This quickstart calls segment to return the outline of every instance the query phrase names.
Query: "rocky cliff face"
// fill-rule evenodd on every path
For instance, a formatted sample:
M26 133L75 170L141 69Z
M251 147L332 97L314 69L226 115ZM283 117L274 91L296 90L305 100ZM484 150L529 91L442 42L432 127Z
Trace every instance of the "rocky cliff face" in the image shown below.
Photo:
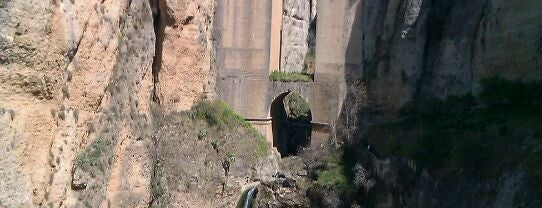
M148 199L148 190L145 185L145 176L149 174L149 160L145 159L148 152L147 145L150 140L150 98L152 86L151 66L154 54L154 36L151 10L147 1L102 2L96 1L2 1L2 7L2 74L2 98L0 105L9 112L13 112L13 117L4 120L2 139L9 141L12 145L8 162L11 166L3 184L2 190L15 190L1 199L5 206L55 205L78 206L85 204L97 205L108 200L114 203L123 203L117 199L131 192ZM93 167L100 163L101 172L90 179L86 171L79 168L88 162L81 155L99 141L107 141L108 146L100 150L112 154L105 164L97 158L91 162ZM88 189L81 191L72 188L72 181L83 180ZM132 205L141 205L145 201L130 200ZM27 197L11 197L12 192ZM80 200L80 196L90 196L84 200ZM127 159L133 157L139 158L135 160Z
M157 75L157 97L159 102L167 112L188 110L194 101L199 98L206 97L210 98L214 97L214 56L212 30L214 20L215 4L214 0L195 1L185 0L160 0L158 2L160 9L160 19L157 26L157 34L160 34L157 40L157 58L154 66L154 70Z
M357 5L354 15L346 53L346 78L358 75L368 87L369 107L360 111L362 135L366 127L395 116L398 109L411 100L415 106L428 107L422 103L431 98L446 98L453 95L473 94L475 99L482 89L481 80L497 76L510 80L528 81L542 79L541 51L542 23L536 20L542 18L541 5L536 1L514 1L492 0L475 1L389 0L385 1L348 1L353 5ZM414 161L396 158L380 158L370 153L362 156L365 167L369 168L373 178L365 187L366 192L360 195L368 207L539 207L540 191L528 188L531 183L522 168L511 167L501 172L493 172L494 178L473 178L462 170L453 173L439 170L449 168L454 165L441 163L445 168L427 172ZM365 135L376 139L370 142L389 142L394 130L388 129L383 135ZM422 127L411 132L402 134L395 139L399 140L421 136L414 131L433 130L428 127ZM537 143L538 136L521 135L526 141ZM504 145L488 139L483 145ZM498 134L496 129L483 129L490 134ZM478 135L466 135L464 140L475 139ZM442 135L449 129L434 130ZM432 106L436 112L443 112L438 106ZM470 149L465 156L480 150ZM491 156L483 162L494 160L500 160ZM445 152L437 144L434 149ZM469 115L466 120L477 120ZM353 90L353 84L349 82L349 89ZM477 159L466 157L469 162ZM440 138L432 138L438 143Z
M315 30L316 12L317 0L285 0L283 7L282 35L281 50L281 70L289 72L301 72L304 68L307 55L311 49L314 49L315 41Z
M211 68L212 58L212 44L210 35L214 1L136 1L132 0L116 1L70 1L6 0L0 2L0 140L2 146L0 163L4 167L0 173L0 206L12 207L49 206L59 207L108 206L147 207L151 199L150 184L153 163L152 156L152 123L151 104L154 100L162 102L161 110L168 112L187 109L194 99L205 94L212 95L213 87Z
M542 7L537 0L519 1L489 0L475 1L454 0L450 1L411 0L388 0L384 1L364 1L357 6L356 17L352 27L359 29L352 32L347 53L356 54L347 58L346 63L355 63L354 59L363 61L353 70L362 74L368 85L373 104L386 109L396 109L409 100L433 96L440 97L469 93L476 93L480 90L479 80L496 75L511 79L538 79L542 77L541 37L542 33L540 20Z

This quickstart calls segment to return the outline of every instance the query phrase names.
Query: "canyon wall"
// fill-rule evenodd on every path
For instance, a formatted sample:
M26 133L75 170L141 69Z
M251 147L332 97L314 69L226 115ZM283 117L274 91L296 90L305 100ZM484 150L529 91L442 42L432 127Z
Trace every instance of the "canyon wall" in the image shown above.
M497 76L510 80L528 81L542 79L542 22L538 21L542 16L542 6L537 0L517 1L493 0L474 1L460 0L445 1L431 0L391 0L379 1L347 0L343 1L319 0L320 5L335 5L343 3L338 10L344 11L344 18L331 19L323 18L325 8L319 8L318 35L317 56L317 79L319 70L344 69L343 75L347 83L348 93L345 104L354 99L357 80L361 80L367 88L369 103L354 114L362 121L355 127L360 135L345 141L366 154L359 156L375 179L367 185L363 200L374 207L540 207L540 191L528 188L534 182L527 177L522 167L508 167L490 178L474 177L462 169L454 173L441 170L452 169L453 164L437 161L441 169L432 169L395 155L379 155L386 146L382 145L375 147L373 143L386 143L393 139L403 142L399 146L404 149L409 148L408 138L419 139L420 135L403 132L397 137L392 136L394 128L386 129L383 135L367 135L375 132L366 131L371 124L388 121L397 122L398 110L408 102L413 102L414 106L423 106L423 102L432 98L445 98L449 96L471 94L478 96L482 88L481 80ZM351 106L344 104L342 108L342 120L346 123L351 113ZM425 126L415 131L435 131L443 135L452 128L437 130ZM447 152L437 144L420 151ZM509 146L497 142L491 137L482 145ZM467 141L475 140L480 135L454 136ZM536 143L538 136L519 135L527 141ZM482 129L489 134L497 134L497 129ZM478 118L468 115L464 122L470 122ZM432 137L436 143L447 142L439 137ZM485 159L484 164L501 158L493 157ZM513 137L506 135L507 142L513 143ZM467 155L480 150L473 149L463 154ZM367 137L372 137L371 146L366 142ZM467 157L466 161L473 161L479 158ZM438 112L444 110L438 109L421 109ZM503 153L504 158L513 157ZM537 93L527 96L538 97ZM490 155L485 152L481 155Z
M191 107L192 103L198 99L205 97L210 98L214 98L214 87L215 79L213 39L212 35L215 9L215 0L192 1L188 0L159 0L160 12L160 20L156 26L158 36L157 43L157 59L155 63L155 72L157 74L157 95L158 101L164 109L168 112L187 110Z
M474 1L460 0L446 1L412 0L360 1L351 0L350 5L357 4L348 45L346 63L361 62L352 65L351 71L363 77L368 87L373 106L384 109L396 109L407 101L433 97L443 97L468 93L476 94L480 88L479 80L493 76L500 76L510 79L542 79L542 38L542 23L540 23L542 5L537 0L517 1L492 0Z
M9 0L0 2L0 117L0 163L4 167L0 172L0 206L13 207L50 206L59 207L106 206L147 207L151 198L150 182L153 168L152 151L153 116L151 110L152 100L162 103L160 110L168 112L188 109L194 100L202 96L213 97L214 81L212 70L212 28L214 1L140 1L132 0L104 1L100 0L74 1Z
M281 70L289 72L301 72L303 71L307 55L314 46L315 43L316 17L317 0L285 0L283 7L282 32L281 51Z
M154 53L154 36L151 9L147 1L101 2L97 1L2 1L2 66L1 107L12 114L10 118L4 117L1 138L10 142L12 148L6 153L10 167L4 174L2 190L14 190L2 199L5 206L62 206L82 206L86 204L97 205L107 202L140 206L146 203L140 198L150 198L145 177L150 175L149 145L150 141L150 101L153 83L151 69ZM86 151L100 151L111 153L105 161L94 157L91 166L99 166L101 171L91 177L78 167L88 162L84 156ZM104 150L93 150L97 141L108 142ZM79 191L72 187L81 179L87 188ZM139 197L122 200L127 194ZM14 197L10 194L20 194L26 197Z

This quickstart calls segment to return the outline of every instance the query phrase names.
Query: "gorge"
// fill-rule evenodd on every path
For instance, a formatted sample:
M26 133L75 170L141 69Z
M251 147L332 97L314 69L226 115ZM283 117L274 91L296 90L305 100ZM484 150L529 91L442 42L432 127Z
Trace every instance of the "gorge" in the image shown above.
M127 0L0 0L0 207L236 207L406 207L542 207L542 52L542 2L536 0Z

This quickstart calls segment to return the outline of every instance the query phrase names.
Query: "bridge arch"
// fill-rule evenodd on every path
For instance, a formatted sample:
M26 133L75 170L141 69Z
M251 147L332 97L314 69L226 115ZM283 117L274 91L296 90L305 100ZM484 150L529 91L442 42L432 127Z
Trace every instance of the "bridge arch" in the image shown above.
M289 156L296 155L301 148L309 146L311 141L312 127L311 120L312 122L312 113L309 105L305 98L298 94L293 92L288 91L282 93L273 99L270 109L271 122L273 142L274 148L275 146L283 158Z
M270 105L277 98L288 90L301 94L310 105L312 121L311 147L324 147L334 135L335 124L341 111L342 103L346 96L345 69L351 66L344 63L346 52L344 45L344 33L328 32L334 30L328 28L341 28L346 27L343 18L330 18L338 12L338 17L346 17L345 2L341 1L322 0L322 4L318 4L318 15L317 28L325 28L316 32L316 43L314 77L313 82L285 82L271 81L268 76L272 71L280 70L280 57L282 13L283 0L223 0L217 1L214 25L214 33L216 48L216 98L227 103L257 129L266 139L270 143L274 143ZM358 63L352 63L352 66L358 66Z

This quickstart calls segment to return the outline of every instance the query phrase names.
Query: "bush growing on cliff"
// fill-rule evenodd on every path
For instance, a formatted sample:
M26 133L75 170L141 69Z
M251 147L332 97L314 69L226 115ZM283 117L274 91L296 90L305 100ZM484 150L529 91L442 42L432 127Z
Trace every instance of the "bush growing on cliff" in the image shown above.
M287 114L290 119L300 119L305 120L309 119L310 121L310 108L308 104L299 94L293 92L289 94L284 98L284 105L286 109Z
M189 112L189 116L194 119L200 119L204 120L211 126L217 127L219 129L229 129L239 127L243 128L258 140L258 144L256 149L254 151L257 156L262 156L266 155L269 148L267 143L264 137L260 134L258 130L256 129L241 116L231 109L226 103L221 101L217 101L201 100L196 103Z
M542 106L540 102L540 95L542 91L542 84L538 82L532 82L524 83L495 77L482 81L482 90L479 101L472 94L458 97L450 97L444 100L434 99L408 104L401 109L401 117L398 121L371 126L366 133L370 143L375 144L380 153L406 156L419 162L422 166L432 169L449 169L471 173L480 177L500 177L504 171L514 169L527 170L533 176L542 175L542 151L539 147L542 143Z
M313 81L313 79L311 75L305 73L293 72L273 71L270 75L270 80L274 81L289 82L309 82Z
M191 117L205 120L208 124L212 126L216 126L220 128L225 128L239 126L249 128L252 126L244 120L244 118L239 115L235 112L225 103L221 101L213 101L203 100L196 103L192 108L190 112Z
M99 138L95 141L94 141L92 145L81 153L76 159L76 164L84 170L91 171L91 173L95 175L97 170L104 171L103 166L102 155L104 154L105 148L109 145L111 145L111 141L108 140L103 138Z
M232 110L224 102L203 100L197 102L191 110L186 112L179 112L163 115L158 112L154 119L156 132L153 137L155 154L154 163L154 171L151 181L152 207L170 207L180 200L175 194L179 191L209 198L214 197L218 193L225 197L229 198L235 194L240 187L235 181L254 178L253 171L257 168L268 165L262 162L268 161L269 149L268 144L258 131Z
M347 177L346 164L344 164L344 155L338 152L335 152L328 155L324 158L324 162L326 167L325 169L318 173L318 177L316 181L317 185L327 188L337 188L342 191L347 192L351 191L353 187L351 185Z

